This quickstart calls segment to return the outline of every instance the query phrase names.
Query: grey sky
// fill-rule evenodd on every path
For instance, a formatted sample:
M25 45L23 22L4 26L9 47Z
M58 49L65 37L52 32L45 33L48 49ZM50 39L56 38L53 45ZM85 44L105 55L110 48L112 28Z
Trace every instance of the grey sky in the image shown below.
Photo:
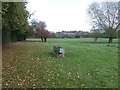
M30 18L34 18L41 21L45 21L47 25L47 26L46 30L47 28L50 32L51 31L55 32L64 30L67 31L78 30L76 31L80 30L85 31L90 31L91 26L89 20L86 9L87 9L89 4L94 1L97 1L95 0L35 0L37 1L32 0L28 0L28 4L27 7L29 11L34 12L35 15ZM100 1L104 1L102 0L97 0L98 2Z

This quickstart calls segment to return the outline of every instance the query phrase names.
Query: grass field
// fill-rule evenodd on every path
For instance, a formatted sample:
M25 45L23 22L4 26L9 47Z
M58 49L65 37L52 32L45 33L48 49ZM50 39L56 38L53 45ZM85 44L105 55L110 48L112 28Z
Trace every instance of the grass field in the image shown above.
M106 43L101 43L97 44L91 43L85 43L88 42L93 42L93 39L48 39L48 42L44 43L37 39L29 39L25 42L22 42L12 43L7 46L6 47L3 51L3 69L2 67L3 76L2 80L3 88L9 88L13 87L18 88L23 87L32 88L85 88L117 88L118 86L118 46L117 44L113 44L109 45ZM65 51L65 57L60 57L56 58L52 53L52 48L54 44L58 44L64 47ZM108 40L106 39L98 39L98 42L105 42ZM114 40L115 43L118 40Z

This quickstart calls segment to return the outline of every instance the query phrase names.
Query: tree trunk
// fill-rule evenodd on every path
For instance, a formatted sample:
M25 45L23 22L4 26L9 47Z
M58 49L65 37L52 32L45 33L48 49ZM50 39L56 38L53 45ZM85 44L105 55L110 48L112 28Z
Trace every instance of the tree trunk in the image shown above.
M2 43L7 43L11 42L11 32L9 31L3 30L2 33Z
M46 36L45 38L44 36L44 42L48 41L47 40Z
M41 37L42 43L43 41L43 37Z
M109 36L109 40L108 43L112 43L112 39L114 38L110 37Z
M24 41L26 41L26 35L24 35Z
M98 42L97 41L97 37L94 38L94 43Z

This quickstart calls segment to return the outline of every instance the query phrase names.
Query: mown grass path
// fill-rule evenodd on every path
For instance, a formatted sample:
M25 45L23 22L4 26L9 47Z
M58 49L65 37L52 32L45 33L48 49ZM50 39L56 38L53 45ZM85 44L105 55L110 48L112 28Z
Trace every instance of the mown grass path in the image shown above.
M44 43L36 39L36 40L30 39L25 42L21 42L13 43L7 46L6 47L3 51L3 55L2 60L3 63L2 68L3 75L2 80L3 88L13 88L11 87L18 88L48 88L104 88L117 88L118 86L118 45L116 44L106 45L108 44L102 44L82 43L83 42L92 41L92 39L49 39L48 42ZM65 57L61 57L57 58L53 56L52 52L52 48L54 44L58 44L64 47L65 49ZM100 41L102 41L103 40L101 38ZM106 40L104 39L103 39L104 42Z

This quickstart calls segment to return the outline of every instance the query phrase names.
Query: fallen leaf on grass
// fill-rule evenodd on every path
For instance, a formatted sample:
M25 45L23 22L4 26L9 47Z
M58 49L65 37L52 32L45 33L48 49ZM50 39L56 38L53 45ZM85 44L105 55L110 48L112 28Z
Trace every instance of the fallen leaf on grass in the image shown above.
M77 76L77 78L80 78L80 76Z
M90 75L90 73L87 74Z
M84 84L81 85L84 86Z
M59 76L59 74L56 75Z
M4 84L7 86L8 86L8 83Z
M50 81L50 79L47 80Z

